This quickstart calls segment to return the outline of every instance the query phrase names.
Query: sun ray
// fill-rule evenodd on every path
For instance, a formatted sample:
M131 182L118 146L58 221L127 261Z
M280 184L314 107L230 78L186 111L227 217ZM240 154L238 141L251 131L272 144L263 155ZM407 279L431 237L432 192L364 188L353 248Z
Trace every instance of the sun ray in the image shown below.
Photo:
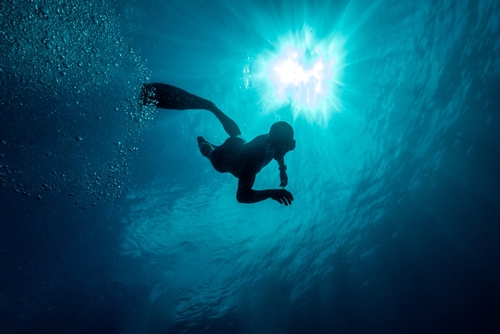
M322 40L315 37L314 30L305 24L302 30L289 33L280 37L274 45L274 50L266 50L257 56L254 66L256 74L253 78L253 82L259 88L262 98L266 103L263 110L268 112L289 104L293 113L294 118L301 116L305 117L309 122L326 126L333 113L341 111L342 105L339 94L342 83L345 53L342 49L346 39L338 33L333 33Z

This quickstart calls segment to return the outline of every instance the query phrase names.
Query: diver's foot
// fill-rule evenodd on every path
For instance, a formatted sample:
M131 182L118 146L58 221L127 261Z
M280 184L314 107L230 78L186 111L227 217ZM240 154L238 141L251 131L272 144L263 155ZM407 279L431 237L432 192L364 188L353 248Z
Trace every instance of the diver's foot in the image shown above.
M214 150L214 146L204 139L204 137L201 136L197 137L198 145L198 146L202 155L208 158L210 158L210 156L213 150Z

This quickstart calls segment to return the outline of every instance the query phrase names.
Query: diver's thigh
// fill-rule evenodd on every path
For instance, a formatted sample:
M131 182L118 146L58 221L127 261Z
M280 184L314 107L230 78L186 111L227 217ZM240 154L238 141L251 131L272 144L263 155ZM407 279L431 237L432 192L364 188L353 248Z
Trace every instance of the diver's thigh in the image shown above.
M214 168L218 171L223 173L226 172L231 172L231 167L234 166L238 158L240 149L244 145L245 141L242 137L230 137L220 146L214 149L211 156L211 161Z

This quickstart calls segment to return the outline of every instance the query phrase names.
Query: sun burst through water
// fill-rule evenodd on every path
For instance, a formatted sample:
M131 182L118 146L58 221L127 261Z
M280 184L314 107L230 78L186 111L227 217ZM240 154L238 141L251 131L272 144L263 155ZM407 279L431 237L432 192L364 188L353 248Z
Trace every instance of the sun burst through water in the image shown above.
M289 104L295 119L302 114L308 121L326 126L333 113L341 111L342 107L340 96L341 79L343 75L344 53L343 49L344 39L341 35L334 33L324 39L318 40L311 28L305 26L301 31L289 33L279 38L273 51L267 50L261 53L256 59L255 66L256 70L255 81L260 90L263 101L264 112L269 112Z

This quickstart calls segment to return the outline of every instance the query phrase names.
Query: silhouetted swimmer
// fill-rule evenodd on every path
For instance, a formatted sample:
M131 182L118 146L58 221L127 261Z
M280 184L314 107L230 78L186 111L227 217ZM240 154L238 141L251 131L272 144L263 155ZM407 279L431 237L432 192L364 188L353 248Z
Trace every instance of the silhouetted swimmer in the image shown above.
M287 169L283 159L286 153L294 149L296 144L293 129L289 123L283 121L277 122L272 125L268 134L263 134L248 142L243 137L237 124L219 109L211 101L204 99L172 85L157 83L149 83L143 85L141 96L141 103L145 105L154 105L159 108L180 110L191 109L204 109L210 111L218 118L229 137L222 145L218 146L210 143L201 136L197 138L198 144L201 154L209 159L216 171L223 173L230 173L239 179L236 197L239 203L256 203L270 198L286 205L291 204L294 198L290 192L284 189L276 189L256 190L252 189L257 174L274 159L278 162L280 174L280 187L285 187L288 183Z

